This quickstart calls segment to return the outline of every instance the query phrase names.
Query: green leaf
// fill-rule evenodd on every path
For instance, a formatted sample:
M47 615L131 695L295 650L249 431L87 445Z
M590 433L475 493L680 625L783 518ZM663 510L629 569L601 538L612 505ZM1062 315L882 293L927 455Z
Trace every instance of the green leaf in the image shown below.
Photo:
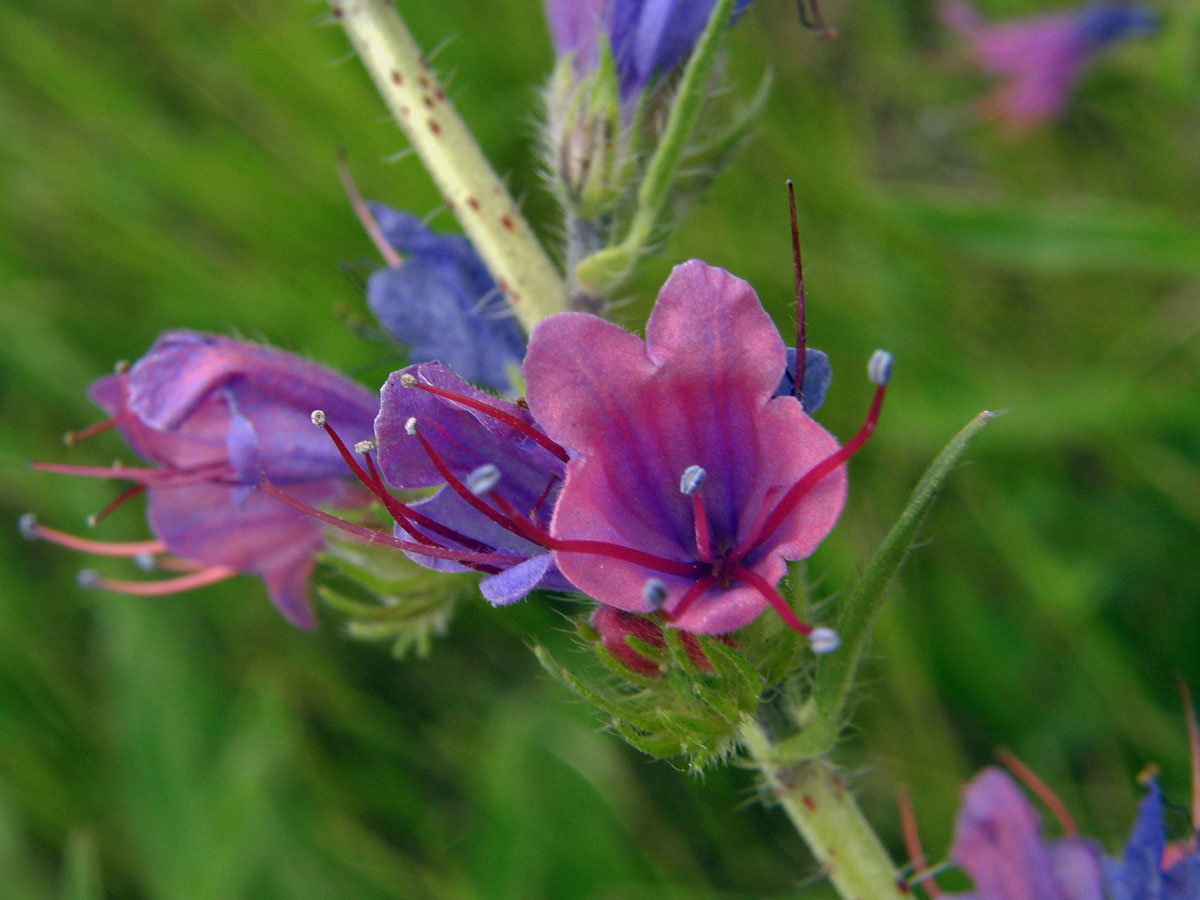
M958 250L987 260L1029 271L1055 273L1081 270L1160 273L1194 275L1200 272L1200 224L1192 217L1161 207L1090 197L1046 201L988 202L976 197L947 197L926 193L908 193L890 201L889 205L899 219L917 225Z
M820 658L809 703L801 711L802 731L786 744L788 752L811 756L821 755L831 749L841 729L846 703L873 624L884 599L886 588L914 545L922 523L946 480L976 436L996 414L985 410L971 420L946 446L922 476L906 507L872 558L862 576L851 590L841 611L838 632L842 642L841 649Z
M60 893L61 900L104 900L100 866L95 840L89 832L76 831L69 834L64 855L64 867Z

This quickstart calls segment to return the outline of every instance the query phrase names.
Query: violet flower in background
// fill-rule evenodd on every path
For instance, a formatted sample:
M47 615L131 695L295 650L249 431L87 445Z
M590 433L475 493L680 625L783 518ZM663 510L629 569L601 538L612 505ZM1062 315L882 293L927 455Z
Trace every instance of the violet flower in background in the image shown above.
M545 0L546 14L556 54L561 57L573 52L576 76L580 79L597 64L602 36L609 42L617 68L622 102L635 97L655 79L671 72L685 62L702 32L716 0ZM750 0L737 0L734 15L738 16L749 6Z
M373 272L367 282L367 304L383 329L397 341L408 346L410 362L442 361L468 381L503 392L512 390L512 374L519 368L525 345L523 333L511 313L506 298L467 239L459 234L438 234L413 215L375 203L368 205L383 238L404 257L398 266L386 266Z
M722 270L695 260L676 267L661 291L646 328L646 342L611 323L584 313L562 313L540 322L532 334L523 371L531 413L552 439L574 451L550 529L556 540L601 541L642 554L554 552L564 577L601 603L632 612L661 611L677 628L700 633L725 633L749 623L770 603L796 629L836 646L836 636L801 624L774 587L786 571L786 561L808 557L837 521L846 495L845 459L861 445L869 428L843 449L789 397L773 397L787 364L784 344L750 285ZM879 389L868 425L872 427L883 394Z
M1194 900L1200 896L1200 852L1194 840L1185 845L1169 846L1165 837L1164 806L1161 791L1154 779L1148 779L1146 785L1147 793L1140 803L1137 817L1120 860L1106 858L1102 861L1105 880L1111 900Z
M1002 769L986 768L964 787L962 805L956 819L951 859L969 874L974 884L972 893L952 895L959 900L1104 900L1099 849L1092 841L1072 836L1047 841L1041 836L1037 813L1016 782Z
M442 531L421 530L445 549L494 554L482 570L490 574L479 585L485 598L497 605L515 602L537 587L568 590L572 587L558 574L548 550L481 511L484 504L514 511L533 524L550 517L563 480L564 461L528 436L534 426L527 410L477 390L439 363L413 365L392 374L381 390L381 404L374 428L382 476L397 489L442 488L432 497L414 504L411 508L441 526ZM440 571L464 571L469 568L450 559L429 557L414 551L408 555L423 566ZM415 529L397 520L395 537L410 541ZM491 414L463 403L472 402L495 412ZM518 427L497 417L496 413L524 426ZM470 492L470 501L460 492L465 488ZM500 508L493 515L503 519Z
M1124 38L1154 32L1159 21L1156 12L1144 6L1116 3L1094 3L1070 11L991 24L983 22L971 6L960 0L949 0L940 6L942 22L969 40L977 63L984 71L1004 78L1007 82L985 101L990 111L1017 127L1027 127L1057 115L1064 109L1081 72L1097 52Z
M106 555L148 557L171 554L154 565L187 573L165 581L118 581L87 572L80 578L83 585L140 594L170 593L209 583L240 572L261 576L273 603L292 624L311 628L314 622L306 588L322 543L323 525L254 490L263 477L308 504L353 505L367 496L346 483L346 467L336 448L311 424L310 412L320 406L345 433L369 437L378 405L374 394L328 369L298 357L253 343L187 331L166 332L132 368L94 381L88 395L105 410L134 453L155 467L91 467L38 463L37 469L132 481L136 486L119 499L144 491L147 495L147 520L157 541L113 545L77 538L40 526L31 518L22 521L27 535Z

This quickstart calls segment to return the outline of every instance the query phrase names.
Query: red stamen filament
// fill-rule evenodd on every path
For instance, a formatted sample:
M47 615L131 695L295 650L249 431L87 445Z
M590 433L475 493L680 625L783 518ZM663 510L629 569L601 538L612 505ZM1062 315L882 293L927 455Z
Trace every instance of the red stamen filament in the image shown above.
M1054 816L1067 836L1074 837L1078 835L1078 829L1062 801L1038 775L1010 751L1000 747L996 752L998 758L1034 795L1038 797Z
M146 491L147 487L145 484L134 484L123 491L100 511L99 513L89 517L88 524L94 527L104 520L114 511L126 502Z
M792 394L798 400L803 401L803 387L806 364L806 319L805 294L794 190L792 181L788 178L787 183L793 252L796 307L796 359Z
M705 508L698 489L692 492L691 497L693 511L695 536L698 558L704 562L710 562L713 558L710 535Z
M728 570L730 575L746 582L757 590L790 628L806 636L812 633L812 627L801 621L784 598L778 592L771 583L753 570L736 565L732 565Z
M155 581L137 581L96 576L88 581L87 587L138 596L166 596L214 584L228 579L238 574L237 570L228 567L212 566L182 576Z
M67 475L128 480L149 486L163 484L177 485L210 481L216 482L233 473L230 466L223 462L188 470L161 469L144 467L129 467L121 465L107 466L85 466L34 461L28 464L34 470Z
M426 515L415 510L395 498L385 486L369 454L364 454L369 473L363 469L337 433L327 421L323 421L320 426L330 438L346 464L364 487L382 502L388 512L402 528L419 542L431 546L443 546L416 530L415 523L421 524L429 530L447 539L456 541L477 552L492 553L494 548L447 528Z
M523 558L497 553L483 553L434 547L398 539L386 533L355 524L299 501L265 480L259 483L259 489L283 503L318 520L355 536L369 543L380 543L402 550L429 557L451 560L470 567L481 566L508 567L523 562Z
M387 265L392 268L400 267L403 260L395 249L387 242L377 221L364 201L343 158L339 159L337 167L339 178L352 208L367 234L374 244Z
M452 471L420 431L414 428L414 435L437 470L449 487L476 510L505 529L547 549L560 552L571 552L605 556L639 565L660 572L688 577L696 575L701 564L669 559L604 541L561 539L552 537L549 533L526 520L505 501L494 496L497 503L506 505L508 510L499 510L489 505L471 491Z
M401 379L405 386L419 389L483 413L514 428L534 441L564 462L569 461L570 457L566 450L547 436L519 417L477 399L417 381L413 375Z
M552 475L546 486L536 501L530 513L531 520L538 521L538 513L542 506L548 498L556 482L560 480L557 475Z
M673 610L663 615L669 621L675 621L682 617L698 599L706 591L717 583L714 575L707 575L694 583L684 594Z
M79 430L69 431L63 435L63 441L67 446L71 446L80 441L113 428L117 423L117 418L110 418Z
M1194 832L1200 832L1200 727L1198 727L1196 711L1186 684L1177 673L1176 680L1184 706L1190 748L1192 787L1192 824ZM1196 846L1198 838L1194 833L1189 846Z
M154 563L156 568L166 571L170 571L182 573L193 572L206 568L203 565L192 561L171 556L163 556L155 558Z
M387 511L400 526L417 541L428 546L443 546L417 530L407 513L408 507L392 496L383 484L382 480L369 453L363 453L369 481L364 484L369 490L382 501Z
M758 532L747 532L747 538L740 542L732 554L732 559L736 561L743 559L752 549L760 544L775 531L784 520L813 488L861 449L876 427L887 385L878 385L867 418L861 428L844 446L814 466L789 490L772 511Z
M118 542L100 541L77 536L48 527L35 522L27 526L23 526L28 536L44 540L57 545L80 552L113 557L132 557L141 554L158 554L166 551L166 546L163 542L155 540L132 542Z
M910 796L904 788L899 788L897 797L902 828L906 850L914 870L913 882L919 880L928 870L920 840L916 818ZM940 897L943 892L931 876L925 883L925 887L930 897Z

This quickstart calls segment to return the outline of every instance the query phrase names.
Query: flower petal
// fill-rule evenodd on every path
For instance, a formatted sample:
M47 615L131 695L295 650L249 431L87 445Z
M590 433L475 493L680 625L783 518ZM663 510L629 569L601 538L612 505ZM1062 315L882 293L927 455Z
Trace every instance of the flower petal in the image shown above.
M538 586L552 565L551 555L547 552L534 556L519 564L483 579L480 584L481 593L494 606L507 605L521 599Z
M1050 857L1040 837L1036 812L1019 788L1008 775L999 769L987 768L964 788L963 803L955 823L955 838L950 857L971 875L979 900L1058 900L1059 894L1053 876Z

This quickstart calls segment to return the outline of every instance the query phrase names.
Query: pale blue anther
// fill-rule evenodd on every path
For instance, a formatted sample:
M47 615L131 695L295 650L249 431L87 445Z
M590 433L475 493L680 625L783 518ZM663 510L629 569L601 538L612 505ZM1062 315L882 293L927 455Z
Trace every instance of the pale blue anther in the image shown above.
M700 488L704 481L707 474L705 469L697 465L691 465L685 469L681 476L680 487L681 494L689 495L693 494Z

